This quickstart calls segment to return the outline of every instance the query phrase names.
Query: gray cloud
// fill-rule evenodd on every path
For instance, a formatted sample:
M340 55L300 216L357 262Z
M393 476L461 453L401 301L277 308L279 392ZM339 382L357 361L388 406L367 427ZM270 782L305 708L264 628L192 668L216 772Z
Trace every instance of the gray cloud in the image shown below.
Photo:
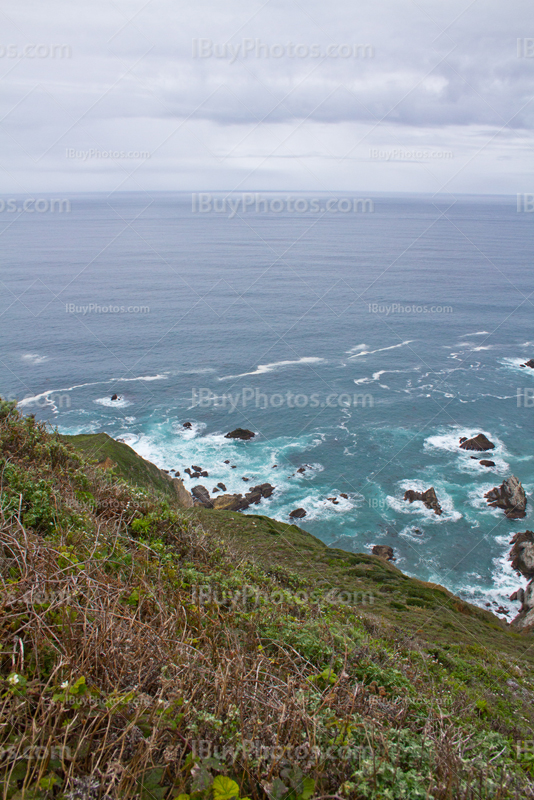
M378 191L438 191L441 184L458 191L529 191L523 180L532 163L534 42L517 45L534 33L528 24L530 6L523 0L506 7L500 0L400 2L396 0L372 2L255 2L206 0L188 6L167 0L86 4L23 2L2 14L0 126L0 170L8 191L179 188L230 188L244 181L247 188L374 188ZM370 147L449 148L455 154L448 164L382 164L369 159ZM147 151L152 156L138 164L126 159L67 159L68 150ZM201 57L200 39L211 43L229 57ZM298 57L314 46L321 56ZM337 58L325 55L328 47L338 45ZM59 45L70 47L70 57L62 57ZM360 164L358 171L347 169L347 163ZM358 55L347 55L349 45Z

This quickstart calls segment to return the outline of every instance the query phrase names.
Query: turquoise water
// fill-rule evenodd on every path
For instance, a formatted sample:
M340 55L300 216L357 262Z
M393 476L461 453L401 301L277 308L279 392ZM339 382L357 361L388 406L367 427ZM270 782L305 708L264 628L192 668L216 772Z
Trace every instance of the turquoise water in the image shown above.
M534 356L532 248L534 224L529 215L517 213L515 198L374 198L374 212L342 214L248 213L229 218L219 214L192 214L190 197L177 194L72 196L69 214L0 215L3 246L0 286L1 394L22 400L21 407L69 433L105 431L126 441L144 456L166 469L202 465L210 478L185 482L188 486L201 482L211 490L220 480L233 492L267 480L277 487L272 497L249 510L285 520L297 505L308 510L303 526L326 542L365 552L374 544L391 544L403 572L440 583L476 603L503 602L513 612L507 596L521 583L506 563L510 533L533 526L530 502L526 521L508 521L499 510L487 508L483 493L514 473L531 496L534 485L532 390L534 371L519 365ZM487 470L458 448L458 438L484 432L497 446L488 456L497 466ZM438 517L419 503L410 505L402 500L406 488L425 489L433 485L445 513ZM226 440L223 434L239 426L255 430L256 438L247 442ZM116 313L101 310L110 306L150 310Z

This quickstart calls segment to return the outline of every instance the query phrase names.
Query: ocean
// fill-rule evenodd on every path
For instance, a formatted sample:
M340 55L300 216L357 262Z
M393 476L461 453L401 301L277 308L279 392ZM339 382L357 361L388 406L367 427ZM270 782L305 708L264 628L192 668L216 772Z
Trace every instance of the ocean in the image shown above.
M477 604L504 604L514 614L508 595L525 582L513 574L507 559L511 534L532 527L534 370L519 366L534 355L532 323L534 214L517 212L516 197L376 197L366 206L344 195L346 211L312 211L270 210L268 203L236 212L193 210L191 196L182 193L68 195L70 211L0 214L3 247L0 280L0 395L19 400L21 409L69 434L106 431L164 469L178 469L188 488L200 482L210 490L222 481L230 492L243 492L257 483L270 482L277 488L271 497L248 511L288 521L289 511L301 506L307 513L300 525L327 543L364 553L377 543L392 546L401 571L438 584ZM527 519L510 522L500 510L488 507L483 495L514 473L528 493ZM488 469L459 448L459 438L481 432L497 445L494 450L477 456L496 462ZM403 500L405 489L422 490L434 486L443 515ZM238 426L255 431L250 441L228 440L224 435ZM193 464L202 466L210 477L191 480L183 471ZM330 195L318 196L321 209Z

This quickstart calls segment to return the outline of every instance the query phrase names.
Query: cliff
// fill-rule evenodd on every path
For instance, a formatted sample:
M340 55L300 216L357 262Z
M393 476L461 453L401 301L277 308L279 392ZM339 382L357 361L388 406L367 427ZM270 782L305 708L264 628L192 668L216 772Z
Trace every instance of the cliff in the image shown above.
M107 436L62 438L0 400L2 634L2 710L0 780L5 798L92 800L99 798L226 800L237 797L307 800L314 798L381 798L532 797L532 757L525 743L532 739L534 636L514 633L490 613L463 602L442 588L409 578L382 558L330 548L300 528L256 515L180 505L171 478Z

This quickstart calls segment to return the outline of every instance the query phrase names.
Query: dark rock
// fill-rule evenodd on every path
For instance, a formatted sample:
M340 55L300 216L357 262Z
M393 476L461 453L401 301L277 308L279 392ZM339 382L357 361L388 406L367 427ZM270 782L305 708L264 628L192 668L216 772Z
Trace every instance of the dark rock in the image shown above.
M512 602L519 602L523 604L525 593L523 588L520 588L510 595L509 600Z
M474 460L478 460L479 459L475 456L470 456L470 458Z
M521 365L521 366L533 368L534 370L534 359L531 359L528 361L523 365Z
M515 476L511 476L502 483L500 487L495 487L484 495L488 502L489 506L503 509L506 516L510 519L520 519L526 516L526 507L527 499L523 488L520 482Z
M235 439L248 440L254 437L256 433L246 429L238 428L233 431L226 434L224 438Z
M201 471L200 475L203 477L209 477L209 473L208 472L204 470L205 471Z
M495 462L494 462L490 460L483 460L485 459L479 461L480 464L486 467L495 467Z
M214 487L212 490L212 494L216 493L220 491L221 491L218 487Z
M481 433L469 439L460 439L460 448L469 451L483 451L491 449L494 449L495 445L489 441L485 435Z
M236 465L233 465L232 464L231 469L236 469Z
M180 475L180 471L176 470L174 470L176 478L177 477L181 476Z
M242 479L243 481L248 482L250 479L246 477L242 477Z
M529 579L534 578L534 532L528 530L523 532L519 532L515 534L510 543L513 545L509 555L509 559L513 569Z
M434 488L432 487L423 492L418 492L414 490L407 490L403 498L411 503L417 500L423 502L426 507L434 511L438 515L442 515L442 510L437 498Z
M383 545L374 545L372 548L372 554L377 556L388 561L395 561L394 553L393 549L389 546Z
M191 477L195 479L200 477L201 475L201 473L199 472L195 472L191 474Z
M467 437L461 437L459 441L460 441L460 445L461 444L466 441L467 441Z
M183 423L183 428L186 429L191 429L192 427L192 423L190 422L187 422Z
M297 469L297 473L301 473L301 474L305 472L305 467L301 467Z
M200 485L196 485L191 489L191 493L193 497L197 500L199 504L207 508L213 508L213 504L210 498L209 492L204 486Z
M289 513L289 517L292 518L301 518L305 517L307 513L305 509L301 508L298 508Z
M496 613L502 614L505 615L509 615L510 613L508 609L505 609L502 605L497 608Z
M170 472L169 470L163 469L162 470L163 472L169 474Z
M345 498L343 499L348 499L348 495L345 493L340 493L340 497Z
M276 468L279 466L276 464L272 466L272 468Z
M226 464L230 464L230 460L225 460L224 463Z
M197 472L201 473L202 471L202 467L197 465L191 465L191 469L195 472Z
M119 400L119 396L117 394L113 394L112 398L111 396L111 401L115 401Z
M336 501L337 498L335 497L329 497L326 499L332 502Z
M219 489L225 492L227 491L225 484L221 482L220 481L217 485Z
M191 469L189 468L187 468L183 471L190 476L192 475Z

